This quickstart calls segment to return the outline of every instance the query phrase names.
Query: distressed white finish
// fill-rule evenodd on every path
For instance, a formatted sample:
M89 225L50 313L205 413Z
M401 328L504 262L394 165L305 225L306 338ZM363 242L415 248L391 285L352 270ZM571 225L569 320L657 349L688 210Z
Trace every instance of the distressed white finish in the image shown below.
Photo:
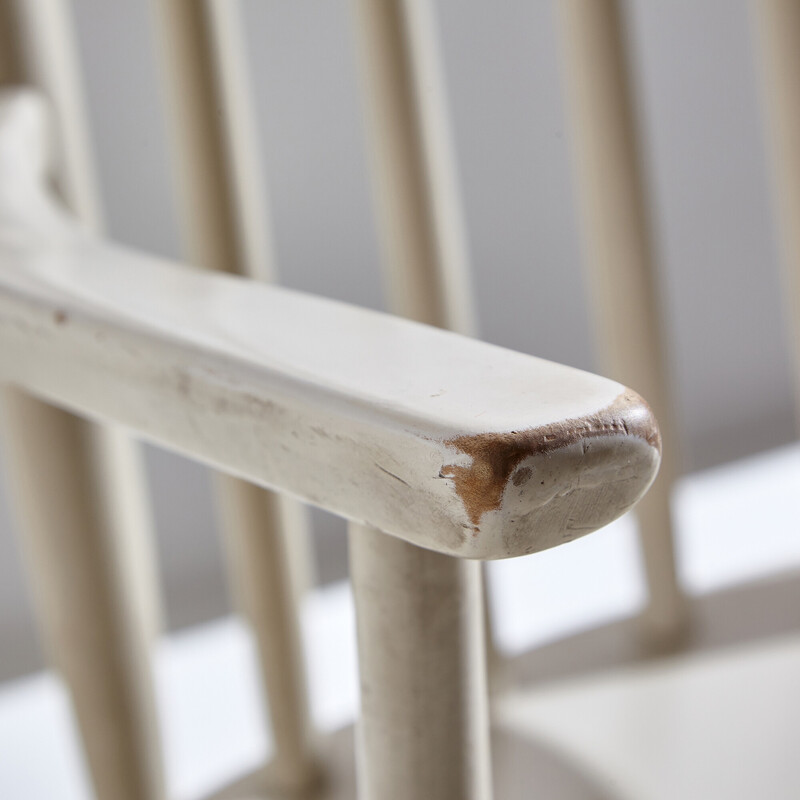
M4 437L15 489L15 507L23 550L32 580L37 613L51 661L58 668L70 691L72 705L82 736L91 779L98 798L154 799L162 795L163 784L149 660L149 645L161 627L160 594L157 583L151 526L138 452L118 430L100 429L16 390L6 390L3 397ZM36 86L47 94L55 112L48 145L54 156L50 175L64 201L84 223L98 230L101 222L87 133L78 62L68 4L61 0L3 3L0 25L14 44L14 78ZM8 164L1 169L5 180Z
M572 135L575 145L578 184L586 243L587 274L603 359L610 374L637 387L647 397L667 435L660 478L637 510L650 601L643 617L645 635L657 646L672 644L685 628L682 594L676 578L670 496L677 469L677 443L673 424L667 362L664 352L655 268L630 82L626 61L622 11L617 0L567 0L559 5L565 52L566 87L573 118Z
M789 0L761 0L753 5L760 24L762 66L771 140L773 176L777 197L777 207L782 237L782 252L784 264L786 309L795 358L795 378L798 426L800 430L800 4Z
M3 438L14 467L11 473L14 494L24 515L23 551L30 566L36 610L49 659L68 687L96 797L135 800L162 798L162 776L147 646L149 642L131 598L136 596L131 585L132 566L119 542L108 536L107 499L88 479L103 462L98 440L88 424L52 407L10 390L4 401L4 410L13 409L9 421L28 432L24 441L6 425ZM48 458L32 458L31 453L50 453Z
M660 437L650 410L639 396L617 383L420 324L227 276L204 274L112 246L73 223L46 192L41 103L23 92L2 105L0 140L0 262L0 378L89 416L120 423L155 441L255 482L294 494L364 525L353 528L351 542L363 693L359 781L361 798L491 798L479 567L449 557L500 558L535 552L591 532L630 508L652 482L660 460ZM280 601L254 620L276 642L293 644L285 604L291 600L280 580L280 562L273 538L252 536L237 564L252 571L240 585L259 592L248 604L257 610L267 581ZM252 488L240 483L246 495L234 499L233 522L251 527L261 512ZM304 753L295 702L289 701L282 731L296 734L293 755ZM298 683L265 670L270 692L296 693Z
M613 381L389 316L230 277L203 274L109 245L76 227L48 199L41 185L42 159L33 146L40 109L34 97L22 96L4 110L13 123L5 126L0 149L11 173L2 188L1 361L3 378L92 416L112 418L168 446L430 548L465 557L498 558L533 552L589 532L626 511L649 486L659 461L655 424L644 402ZM476 459L467 452L477 443L488 446ZM486 458L500 458L499 473L487 466ZM471 498L462 484L475 481Z

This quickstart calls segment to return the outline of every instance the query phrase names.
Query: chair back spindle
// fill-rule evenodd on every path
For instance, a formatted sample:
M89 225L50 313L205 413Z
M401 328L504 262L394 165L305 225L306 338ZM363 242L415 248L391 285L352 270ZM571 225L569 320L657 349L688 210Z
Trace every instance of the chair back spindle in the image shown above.
M276 273L267 210L248 84L235 82L246 73L238 2L199 3L194 0L151 3L157 31L177 173L178 195L188 260L208 270L272 279ZM286 791L312 785L318 777L311 746L307 691L299 625L298 592L292 580L311 572L305 516L292 508L294 501L222 473L216 481L225 550L236 597L255 637L275 749L264 783Z
M14 388L5 388L3 399L4 435L16 500L16 512L45 646L69 690L84 745L92 783L99 797L159 800L165 792L148 648L163 626L151 524L137 448L119 431L109 427L101 429ZM75 41L68 5L61 0L3 3L0 18L4 38L14 40L12 76L47 93L53 110L52 176L64 201L86 226L98 231L102 222L87 134Z

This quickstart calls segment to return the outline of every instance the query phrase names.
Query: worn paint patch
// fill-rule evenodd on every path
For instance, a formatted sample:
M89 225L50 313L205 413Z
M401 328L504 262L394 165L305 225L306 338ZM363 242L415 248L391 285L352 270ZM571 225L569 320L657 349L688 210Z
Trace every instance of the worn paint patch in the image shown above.
M472 458L469 465L451 463L443 465L439 476L453 480L456 491L463 503L471 523L477 528L483 515L489 511L499 509L509 479L518 465L528 457L550 453L581 441L585 452L592 439L616 436L633 436L644 440L660 452L661 438L655 419L646 401L633 391L626 390L608 407L588 416L521 431L502 433L488 433L456 437L444 443ZM519 486L531 479L531 471L525 468L513 477L514 485Z

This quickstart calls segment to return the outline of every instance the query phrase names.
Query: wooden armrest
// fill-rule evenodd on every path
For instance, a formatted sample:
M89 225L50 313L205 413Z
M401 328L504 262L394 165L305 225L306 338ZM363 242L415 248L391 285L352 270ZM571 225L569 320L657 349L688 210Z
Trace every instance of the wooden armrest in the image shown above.
M0 378L81 414L122 425L156 443L433 550L457 556L486 559L516 556L555 546L603 526L630 508L653 481L660 459L660 434L646 402L614 381L394 317L237 278L208 274L108 244L82 230L62 212L45 190L43 106L35 96L22 92L0 102Z

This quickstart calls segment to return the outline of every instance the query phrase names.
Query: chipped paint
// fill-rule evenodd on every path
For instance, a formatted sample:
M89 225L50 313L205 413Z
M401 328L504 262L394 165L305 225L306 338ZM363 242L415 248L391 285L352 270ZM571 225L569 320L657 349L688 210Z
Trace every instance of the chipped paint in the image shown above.
M477 529L484 514L500 508L510 477L514 486L520 486L532 478L532 471L526 467L515 473L515 469L528 457L550 453L582 441L584 456L588 450L592 439L616 436L632 436L640 438L660 452L661 440L656 421L646 401L633 391L627 389L609 406L593 414L527 430L502 433L487 433L456 437L444 443L472 459L468 465L453 463L444 464L440 472L441 477L452 479L456 492L463 503L470 521Z

